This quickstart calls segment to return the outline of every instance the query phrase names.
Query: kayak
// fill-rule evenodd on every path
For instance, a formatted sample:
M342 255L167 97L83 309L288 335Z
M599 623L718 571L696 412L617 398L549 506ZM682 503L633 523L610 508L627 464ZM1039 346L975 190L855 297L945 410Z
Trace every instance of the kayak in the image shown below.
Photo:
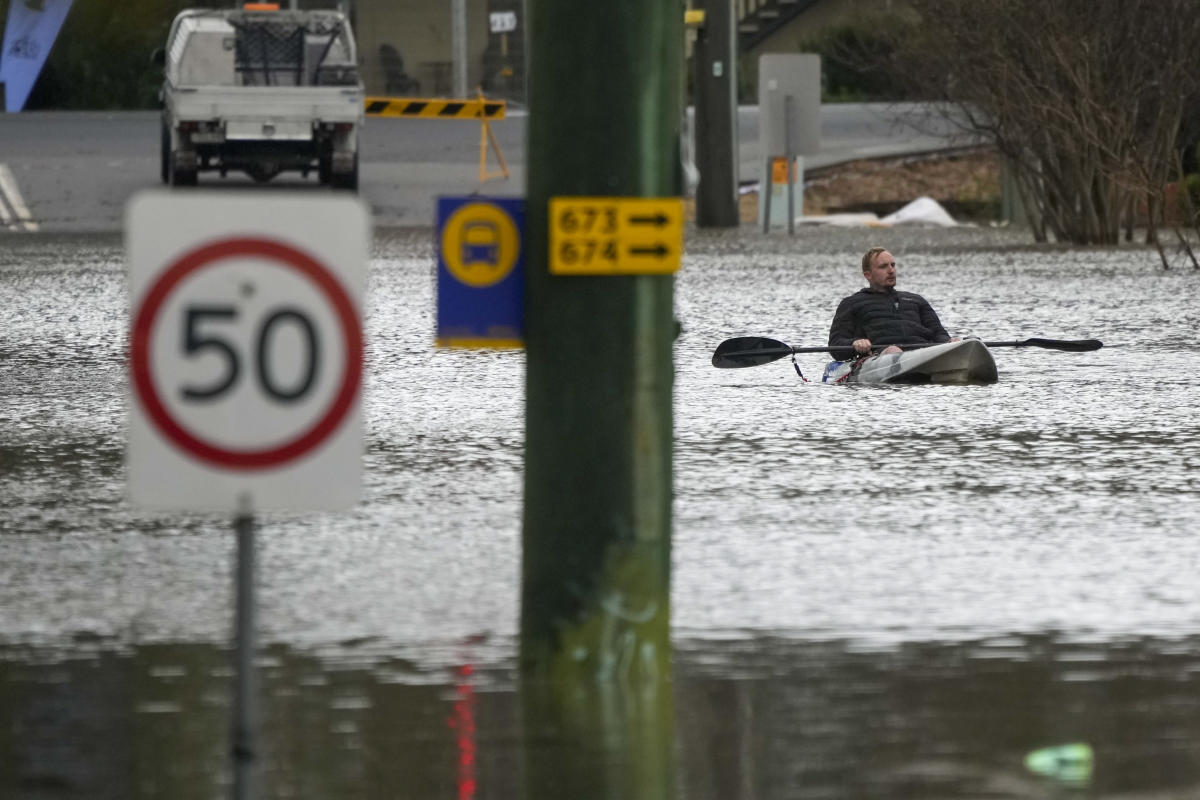
M975 337L960 341L929 345L913 343L900 345L904 350L899 353L870 356L848 361L832 361L827 365L822 380L829 383L938 383L943 384L994 383L999 379L990 347L1034 347L1067 352L1092 352L1104 346L1098 339L1065 340L1037 338L1009 341L983 341ZM800 353L854 353L849 346L825 346L795 347L774 339L758 336L745 336L727 339L719 344L712 356L712 366L719 368L746 368L773 362L791 355L796 371L801 373L794 356Z
M993 383L999 380L995 363L989 348L977 338L906 350L898 353L876 355L852 361L832 361L826 367L822 380L827 383L890 384L975 384Z

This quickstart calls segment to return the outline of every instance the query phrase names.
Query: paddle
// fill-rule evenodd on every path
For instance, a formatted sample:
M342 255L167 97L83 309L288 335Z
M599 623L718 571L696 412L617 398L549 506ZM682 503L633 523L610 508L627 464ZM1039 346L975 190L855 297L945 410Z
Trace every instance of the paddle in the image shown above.
M855 352L851 346L831 346L792 347L781 341L763 337L738 337L726 340L717 347L712 358L713 367L722 368L738 368L756 366L796 353L830 353L840 358L854 356ZM988 348L1005 347L1036 347L1071 352L1086 352L1100 349L1104 345L1097 339L1071 340L1062 340L1039 338L1030 338L1025 340L982 342ZM938 343L927 343L898 344L903 350L933 346ZM874 345L872 351L881 350L891 345Z

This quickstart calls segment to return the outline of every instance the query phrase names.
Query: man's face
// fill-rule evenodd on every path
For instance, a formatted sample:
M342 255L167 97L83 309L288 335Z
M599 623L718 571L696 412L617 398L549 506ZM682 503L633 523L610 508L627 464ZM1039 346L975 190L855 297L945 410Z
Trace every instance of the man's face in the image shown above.
M895 260L888 251L881 251L872 258L869 269L863 273L872 291L883 292L895 287L897 277Z

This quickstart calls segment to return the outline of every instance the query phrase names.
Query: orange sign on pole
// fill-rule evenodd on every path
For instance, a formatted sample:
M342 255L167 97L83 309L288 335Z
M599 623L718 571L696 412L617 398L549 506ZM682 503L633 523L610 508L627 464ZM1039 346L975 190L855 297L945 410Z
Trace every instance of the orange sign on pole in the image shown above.
M788 180L787 159L783 157L777 157L772 162L772 183L777 184L786 184Z

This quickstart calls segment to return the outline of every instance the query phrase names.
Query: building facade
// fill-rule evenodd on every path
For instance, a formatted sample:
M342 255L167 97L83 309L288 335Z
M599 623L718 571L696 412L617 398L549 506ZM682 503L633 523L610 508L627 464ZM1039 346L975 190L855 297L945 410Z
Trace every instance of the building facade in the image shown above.
M355 0L349 6L358 42L362 76L369 94L424 97L454 96L455 5L447 0ZM524 0L462 0L466 53L466 82L469 96L481 88L488 97L503 98L519 104L525 101L525 43L526 17Z

